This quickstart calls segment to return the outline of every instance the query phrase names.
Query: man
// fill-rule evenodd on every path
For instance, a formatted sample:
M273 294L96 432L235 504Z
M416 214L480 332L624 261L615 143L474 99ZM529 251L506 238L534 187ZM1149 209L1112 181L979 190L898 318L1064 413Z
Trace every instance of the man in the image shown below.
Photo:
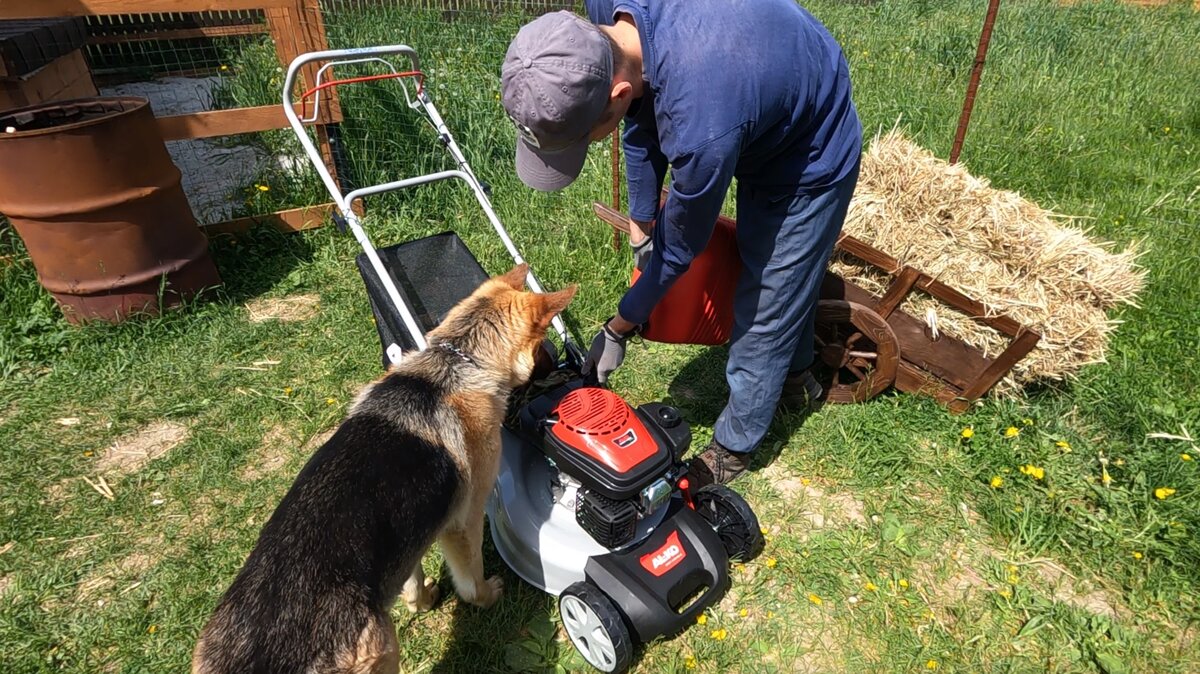
M792 402L810 403L823 393L808 370L813 362L813 325L820 284L857 180L862 130L853 104L847 64L838 44L817 20L791 0L587 0L591 23L566 12L549 13L522 27L509 47L502 69L502 103L518 131L516 169L528 186L547 191L567 187L580 173L589 143L607 137L624 117L632 250L641 274L593 341L584 369L603 383L623 362L626 340L644 324L658 301L707 244L731 182L737 176L737 240L744 267L735 294L734 320L726 374L731 396L715 425L713 442L690 464L694 484L727 483L747 469L751 454L765 436L785 388ZM659 211L659 194L669 165L672 174L667 200Z

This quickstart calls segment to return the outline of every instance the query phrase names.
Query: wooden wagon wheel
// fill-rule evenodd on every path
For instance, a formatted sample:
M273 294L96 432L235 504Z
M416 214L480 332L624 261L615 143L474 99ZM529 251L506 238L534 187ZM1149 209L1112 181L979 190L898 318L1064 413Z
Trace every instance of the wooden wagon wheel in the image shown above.
M861 402L876 396L894 383L899 365L900 348L898 340L887 322L877 313L864 305L841 300L819 300L814 337L817 358L832 371L832 382L826 396L828 402L841 403Z

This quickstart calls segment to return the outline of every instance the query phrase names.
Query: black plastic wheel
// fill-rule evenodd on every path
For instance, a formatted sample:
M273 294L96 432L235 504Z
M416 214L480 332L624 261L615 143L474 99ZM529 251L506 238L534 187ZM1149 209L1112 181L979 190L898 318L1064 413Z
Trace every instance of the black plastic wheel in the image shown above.
M592 584L581 580L569 586L560 594L559 601L560 617L570 640L588 664L603 672L620 674L626 671L632 663L634 646L628 630L620 614L611 600Z
M711 484L699 489L694 496L695 509L716 532L721 540L729 558L745 562L753 559L761 553L765 545L765 540L756 516L747 502L738 494L726 486L718 484Z

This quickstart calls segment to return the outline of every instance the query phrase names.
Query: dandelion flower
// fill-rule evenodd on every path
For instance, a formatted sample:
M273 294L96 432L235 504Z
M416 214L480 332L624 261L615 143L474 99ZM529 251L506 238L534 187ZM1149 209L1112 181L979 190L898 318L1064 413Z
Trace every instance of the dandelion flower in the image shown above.
M1164 133L1168 133L1171 131L1171 127L1167 126L1166 125L1163 129Z
M874 592L878 590L878 586L871 581L867 581L864 585L864 589L870 592Z
M266 192L270 190L270 187L267 185L260 184L256 186L259 192Z
M1012 596L1012 592L1007 589L1002 589L997 592L1000 596L1006 599L1010 599Z
M147 632L150 634L155 634L157 630L157 626L152 624L148 627Z
M939 665L938 661L934 659L929 659L925 664L926 670L934 670L938 669Z
M765 536L769 534L768 528L764 527L760 527L760 533Z
M743 618L749 617L748 616L748 609L744 608L739 611L739 616Z
M1045 475L1045 469L1031 464L1019 466L1020 471L1024 474L1032 477L1038 480L1043 480Z
M968 440L972 438L974 434L973 428L969 427L964 427L960 434L962 438Z
M991 488L996 489L1000 488L1003 484L1003 478L999 476L993 476L990 481Z
M1013 426L1007 427L1004 432L1004 437L1010 438L1018 436L1021 430Z
M901 588L906 589L909 587L909 582L905 579L901 578L898 582L898 583Z
M221 71L227 71L229 70L229 66L225 64L221 64L219 67L220 72Z
M333 397L328 397L325 402L329 405L332 405L336 403L336 401Z
M772 611L767 611L766 616L768 619L772 619L774 616L774 612Z
M714 640L721 641L727 638L728 632L725 628L721 628L711 632L710 635Z
M1139 551L1134 551L1133 550L1132 555L1135 559L1139 560L1143 558L1143 553Z
M286 395L290 395L293 391L292 387L284 387L283 392Z
M1179 458L1183 461L1191 461L1194 459L1193 458L1190 454L1186 453L1182 453Z
M823 600L815 594L809 592L808 596L808 600L815 605L819 606L823 604Z
M82 453L86 457L90 457L94 455L94 451L92 450L87 450Z
M695 657L691 655L685 657L684 664L686 669L697 669L697 661Z
M810 479L806 477L802 477L800 481L802 485L803 486L807 486L811 484L811 480Z
M769 568L775 568L777 565L777 558L771 557L765 560L765 565Z
M1170 496L1176 493L1176 489L1167 487L1160 487L1155 489L1154 494L1156 498L1160 500L1164 500Z
M1030 418L1025 418L1022 420L1022 424L1026 426L1034 425L1034 421Z
M696 620L697 624L701 625L705 625L707 622L707 615L703 614L698 615Z
M1110 475L1105 467L1102 467L1102 472L1101 481L1104 486L1110 485L1112 481L1111 475Z
M1070 452L1072 448L1069 442L1065 440L1058 440L1055 444L1056 447L1065 451L1066 452Z

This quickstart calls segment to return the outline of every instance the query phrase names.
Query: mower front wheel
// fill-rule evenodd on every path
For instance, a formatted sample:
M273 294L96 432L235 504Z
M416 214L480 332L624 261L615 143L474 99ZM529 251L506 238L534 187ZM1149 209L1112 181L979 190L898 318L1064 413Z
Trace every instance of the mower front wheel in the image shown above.
M696 512L716 531L730 559L745 562L752 560L761 553L765 545L765 539L756 516L748 503L737 493L728 487L720 484L711 484L699 489L693 498Z
M619 674L628 670L633 658L633 643L628 629L613 602L591 583L581 581L572 584L562 591L559 598L559 606L562 623L573 644L588 664L602 672Z

